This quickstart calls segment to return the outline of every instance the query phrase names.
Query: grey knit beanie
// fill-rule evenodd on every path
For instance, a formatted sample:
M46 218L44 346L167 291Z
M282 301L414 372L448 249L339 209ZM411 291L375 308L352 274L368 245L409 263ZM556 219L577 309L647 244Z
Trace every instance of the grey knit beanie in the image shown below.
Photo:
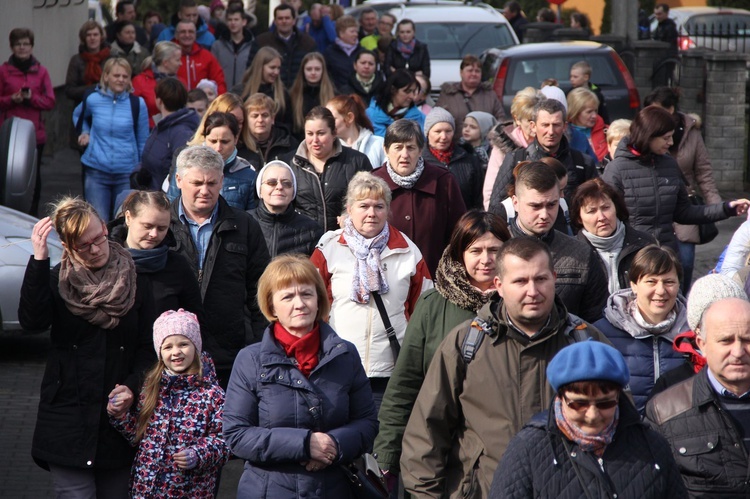
M455 120L453 116L446 109L439 107L434 107L428 114L425 119L424 128L425 137L429 133L430 129L435 125L439 123L445 122L449 123L455 132Z
M467 114L465 118L473 118L477 123L480 129L481 137L482 140L486 139L487 135L492 128L497 124L496 118L491 114L486 112L480 111L474 111Z
M739 284L729 277L719 274L709 274L695 281L689 293L687 304L687 318L690 328L694 331L699 328L704 312L709 306L717 301L728 298L737 298L748 300L748 297L744 290Z

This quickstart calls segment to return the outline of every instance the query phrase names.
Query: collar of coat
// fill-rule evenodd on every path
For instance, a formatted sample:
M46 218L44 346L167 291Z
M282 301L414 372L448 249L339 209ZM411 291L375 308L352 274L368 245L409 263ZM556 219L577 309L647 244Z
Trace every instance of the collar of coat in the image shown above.
M441 92L447 95L453 95L463 93L461 82L445 82L441 87ZM472 95L474 95L479 92L492 90L492 84L489 82L481 82L478 87Z
M483 306L478 313L479 318L485 320L490 327L490 336L495 344L506 336L526 346L533 342L527 335L520 332L506 320L507 314L503 299L497 294L493 294L488 303ZM534 345L558 333L566 333L575 327L573 321L561 299L555 294L553 306L550 315L550 319L534 340Z
M286 354L283 349L274 338L272 330L274 323L271 323L265 331L261 343L259 356L259 360L262 367L261 376L261 380L263 377L263 372L267 373L269 368L279 365L288 365L293 366L293 362ZM315 372L328 363L334 358L348 351L344 342L325 321L319 321L320 327L320 361L312 372ZM291 379L287 377L281 381L291 384ZM280 382L277 378L276 382Z

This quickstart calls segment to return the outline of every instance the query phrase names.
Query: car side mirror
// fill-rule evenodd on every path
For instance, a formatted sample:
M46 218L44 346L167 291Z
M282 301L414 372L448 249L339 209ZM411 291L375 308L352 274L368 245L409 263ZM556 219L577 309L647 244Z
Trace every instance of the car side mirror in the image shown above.
M5 120L0 128L0 204L25 213L29 212L32 201L37 164L37 151L35 127L31 121L14 117Z

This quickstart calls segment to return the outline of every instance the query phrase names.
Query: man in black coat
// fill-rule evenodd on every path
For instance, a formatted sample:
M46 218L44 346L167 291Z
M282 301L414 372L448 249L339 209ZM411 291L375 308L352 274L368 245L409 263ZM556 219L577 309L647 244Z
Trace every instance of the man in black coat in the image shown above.
M552 253L554 270L557 274L556 293L565 305L568 311L591 323L600 319L608 296L608 281L594 249L586 243L554 229L555 222L558 215L560 195L561 191L559 181L552 168L542 162L533 162L519 170L514 194L512 198L516 214L509 225L512 236L534 236L546 243Z
M222 187L224 162L218 153L205 146L193 146L183 150L177 157L176 183L181 192L172 205L171 228L177 241L174 250L184 255L190 262L199 282L205 313L204 349L213 356L219 381L225 388L236 354L245 346L259 341L267 324L259 309L256 299L258 280L270 259L264 238L258 223L246 212L230 207L219 193Z
M662 86L669 86L672 78L678 55L678 30L675 22L668 17L669 7L666 3L660 3L655 6L654 11L654 15L658 22L657 26L652 36L654 40L661 41L669 43L669 48L664 52L663 56L654 62L652 77L652 89Z
M707 497L739 498L748 496L747 476L750 451L750 336L750 305L741 287L724 276L713 274L700 279L693 286L687 305L688 323L697 334L697 346L704 355L707 365L694 376L656 395L646 406L646 420L669 441L690 498Z
M519 161L538 161L545 157L552 157L563 163L568 173L568 182L564 190L564 195L569 206L578 186L586 181L599 176L593 159L580 151L571 148L565 135L566 121L566 110L562 103L554 99L548 98L537 104L532 115L531 128L536 137L532 143L525 149L517 149L511 154L507 154L500 168L494 184L489 204L489 211L493 211L493 206L497 207L507 196L507 187L513 180L513 170Z
M280 77L286 88L290 89L299 70L302 60L306 54L315 51L317 46L313 38L298 29L295 25L295 12L292 6L287 4L280 4L274 10L274 25L271 30L258 36L254 41L251 47L247 62L248 68L260 48L269 46L277 50L282 56L282 61Z

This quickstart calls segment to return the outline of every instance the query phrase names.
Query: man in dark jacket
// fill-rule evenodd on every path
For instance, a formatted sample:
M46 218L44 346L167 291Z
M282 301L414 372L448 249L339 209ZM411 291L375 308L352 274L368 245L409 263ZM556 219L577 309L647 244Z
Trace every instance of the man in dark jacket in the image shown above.
M502 13L510 23L520 43L523 43L523 37L526 23L528 25L528 21L523 15L520 3L516 1L510 1L505 4Z
M555 395L547 381L546 366L557 352L571 343L589 338L606 342L606 338L591 325L569 314L555 292L555 274L549 249L536 238L520 237L504 243L497 254L495 285L498 294L479 311L476 319L459 325L449 333L434 356L404 433L401 466L402 477L407 491L420 497L459 497L479 498L487 496L494 472L510 440L534 414L548 407Z
M688 301L688 323L697 333L697 344L708 364L698 374L658 394L646 406L646 418L669 442L691 498L705 497L748 498L748 470L750 450L750 304L741 289L724 276L710 275L696 281Z
M218 153L205 146L192 146L182 151L177 158L176 181L181 193L172 205L171 228L177 241L174 250L187 257L194 269L201 289L207 327L204 333L204 348L213 356L219 381L225 388L236 354L245 346L259 341L267 324L256 303L257 282L270 259L263 235L257 222L246 212L230 207L219 194L222 186L224 162Z
M286 88L291 88L300 67L302 60L307 53L315 51L317 46L314 40L308 35L298 30L295 24L295 13L293 7L287 4L280 4L274 10L274 27L269 31L258 36L253 43L247 61L248 68L260 48L267 46L274 47L282 56L282 63L280 77Z
M535 237L546 243L552 253L554 266L557 275L556 292L569 311L592 323L600 319L608 296L608 281L594 249L588 244L554 229L555 222L559 212L560 184L552 168L542 162L533 162L519 170L514 194L512 198L516 216L508 225L513 237L526 235Z
M652 35L654 40L665 42L669 44L669 48L664 52L662 57L657 59L654 63L652 77L652 89L662 86L669 86L671 81L678 56L678 30L675 22L668 17L669 7L666 3L658 3L654 9L654 16L658 22L657 26Z
M518 149L511 154L507 154L501 166L492 191L489 206L490 211L507 197L507 185L513 181L513 170L519 161L537 161L545 157L553 157L564 164L568 172L568 182L564 190L564 195L569 206L575 191L578 186L589 179L598 177L596 167L592 158L577 150L571 148L565 135L566 121L566 110L562 103L554 99L544 99L535 106L531 122L531 130L536 136L533 142L525 149Z
M229 89L242 82L242 78L246 68L246 64L251 48L254 37L247 25L248 20L241 6L232 5L228 9L225 16L227 29L222 31L211 48L211 52L218 61L223 70L226 84Z

